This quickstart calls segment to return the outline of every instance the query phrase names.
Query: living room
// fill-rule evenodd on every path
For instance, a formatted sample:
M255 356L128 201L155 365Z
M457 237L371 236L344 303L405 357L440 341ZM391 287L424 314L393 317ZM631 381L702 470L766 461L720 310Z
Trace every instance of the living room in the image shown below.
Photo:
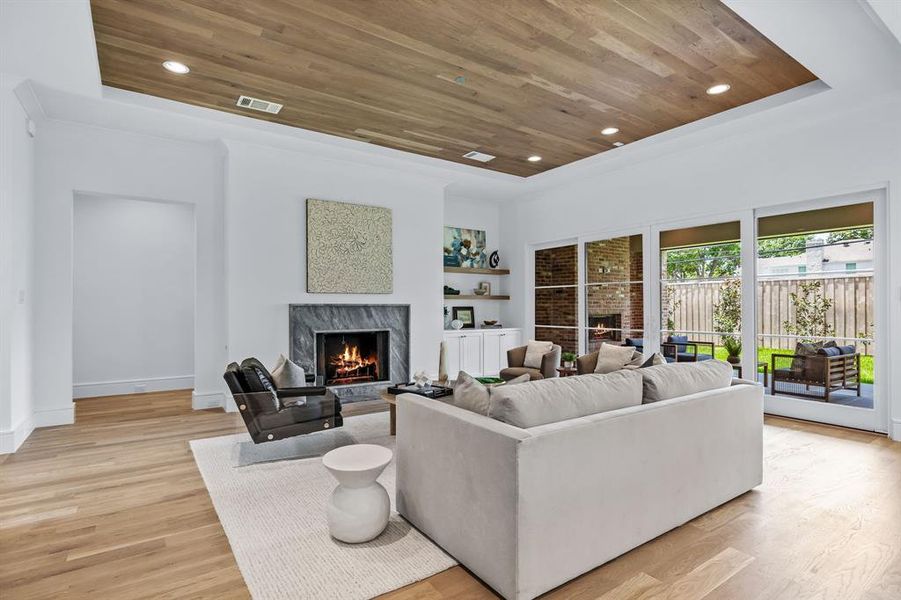
M494 597L702 598L817 597L884 599L901 596L901 373L901 210L901 13L887 0L642 2L517 0L499 5L474 2L239 2L1 1L2 131L0 237L0 596L11 597L489 598ZM380 513L371 533L347 515L370 516ZM677 371L695 380L674 393ZM363 488L347 481L363 471L371 477Z

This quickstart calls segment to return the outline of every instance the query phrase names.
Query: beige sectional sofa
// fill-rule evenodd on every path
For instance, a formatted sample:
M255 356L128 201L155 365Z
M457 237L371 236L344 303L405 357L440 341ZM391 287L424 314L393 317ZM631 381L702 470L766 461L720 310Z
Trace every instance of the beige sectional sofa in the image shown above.
M586 415L586 403L571 398L564 403L575 417L549 422L545 412L531 413L528 405L512 418L536 419L544 424L524 428L447 404L409 394L398 397L397 474L397 511L505 598L519 600L537 596L652 539L757 486L762 480L762 388L754 384L739 384L637 405L631 398L625 407ZM567 396L566 385L594 396L604 393L593 387L561 383L578 377L527 383L498 397L491 410L506 410L494 417L510 418L510 404L530 395L530 388L547 399L551 386L560 386L560 397ZM667 395L663 383L675 372L663 370L674 365L663 365L641 377L645 393ZM698 372L682 369L682 385L697 385ZM617 381L620 395L625 379ZM594 400L602 410L607 402Z

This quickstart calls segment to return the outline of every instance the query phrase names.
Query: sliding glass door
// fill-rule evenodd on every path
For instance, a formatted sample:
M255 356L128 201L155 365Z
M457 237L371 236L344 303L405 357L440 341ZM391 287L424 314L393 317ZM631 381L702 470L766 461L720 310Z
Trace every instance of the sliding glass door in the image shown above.
M743 375L740 361L742 354L741 332L742 318L742 306L740 221L732 221L721 223L686 227L659 231L660 296L660 348L667 362L698 362L715 358L732 362L737 376Z
M874 216L875 202L867 201L761 215L757 222L757 332L758 360L766 374L767 412L873 430L876 419L874 411L879 375L876 365L880 347L877 335L879 286L877 265L879 252Z

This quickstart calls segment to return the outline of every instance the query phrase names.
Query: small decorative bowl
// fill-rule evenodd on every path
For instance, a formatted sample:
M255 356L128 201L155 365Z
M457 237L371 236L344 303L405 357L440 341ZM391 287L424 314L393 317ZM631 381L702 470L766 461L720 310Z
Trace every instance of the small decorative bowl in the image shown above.
M484 326L490 327L495 325L499 321L495 320L484 320L483 323Z
M487 290L483 288L475 288L477 289L473 289L473 294L481 296L487 294Z

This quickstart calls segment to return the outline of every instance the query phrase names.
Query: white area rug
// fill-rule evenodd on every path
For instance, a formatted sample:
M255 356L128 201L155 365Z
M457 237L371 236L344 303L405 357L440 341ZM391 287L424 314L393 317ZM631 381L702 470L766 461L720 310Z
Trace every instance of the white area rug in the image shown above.
M328 532L325 507L336 482L317 458L290 460L237 467L234 458L235 443L250 439L246 434L190 441L191 448L244 579L253 597L258 600L283 599L367 599L420 580L456 565L456 561L394 512L395 484L395 464L393 460L378 480L388 491L393 506L387 530L372 542L356 545L345 544L331 538ZM344 426L333 433L352 436L355 442L379 444L395 450L394 438L388 435L388 413L378 413L347 418ZM328 435L333 432L321 432L314 436Z

